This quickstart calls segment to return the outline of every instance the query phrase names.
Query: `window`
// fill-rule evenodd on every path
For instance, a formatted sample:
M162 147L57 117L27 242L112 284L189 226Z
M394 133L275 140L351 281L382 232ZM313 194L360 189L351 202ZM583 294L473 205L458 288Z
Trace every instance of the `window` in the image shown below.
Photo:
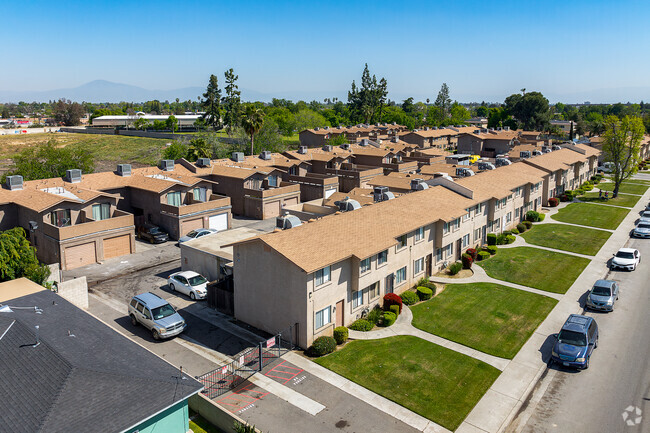
M506 223L510 223L512 219L512 212L508 212L506 215L505 219Z
M421 227L415 230L415 240L416 242L422 240L424 237L424 227Z
M501 223L501 219L499 218L497 218L493 223L493 231L498 231L500 228Z
M482 210L482 203L478 203L480 204L476 205L476 215L480 214Z
M438 262L442 261L443 257L443 249L441 248L437 248L436 251L436 262Z
M406 267L404 267L400 269L395 273L395 284L398 285L402 283L406 280Z
M330 266L321 269L315 272L315 286L319 286L326 283L330 281Z
M465 210L468 212L463 216L463 221L466 221L470 219L471 215L471 211L469 208Z
M315 313L315 329L319 329L328 324L331 323L331 307L329 306Z
M352 308L355 309L362 305L363 305L363 292L364 291L361 290L354 292L352 294Z
M171 192L167 193L167 203L168 205L180 207L181 205L181 193L179 192Z
M362 274L369 271L371 267L371 262L370 258L365 258L367 259L361 260L360 265L360 273Z
M420 273L424 270L424 258L421 258L414 261L414 276Z
M289 168L289 174L292 175L297 175L298 173L298 168L295 166L293 166Z
M453 253L453 243L449 243L451 244L446 245L443 249L445 253L445 258L449 258Z
M398 250L406 246L407 242L407 235L402 235L397 238L398 243L397 246L397 248Z
M377 266L379 266L387 262L387 260L388 250L386 250L379 253L378 252L377 259Z
M446 222L444 222L443 227L443 234L445 234L449 233L450 229L450 223Z
M151 320L152 318L152 316L149 310L150 309L145 308L143 311L143 313L146 319Z
M481 237L481 229L479 228L474 230L474 242L478 241Z
M452 230L455 231L459 229L460 225L460 218L458 218L453 221L452 222Z
M276 175L269 175L268 178L268 185L271 187L277 187L278 185L278 180Z
M110 204L106 203L96 204L92 206L92 218L96 221L108 219L110 218Z
M462 238L462 248L465 248L469 246L470 240L470 236L471 235L467 234Z
M368 300L369 302L379 296L379 282L376 282L365 289L368 293Z
M66 209L62 210L58 210L51 212L50 216L51 224L60 227L65 227L71 225L71 213L70 209Z
M195 201L202 202L206 202L207 200L207 189L203 187L197 187L199 188L194 188L193 193L193 198Z

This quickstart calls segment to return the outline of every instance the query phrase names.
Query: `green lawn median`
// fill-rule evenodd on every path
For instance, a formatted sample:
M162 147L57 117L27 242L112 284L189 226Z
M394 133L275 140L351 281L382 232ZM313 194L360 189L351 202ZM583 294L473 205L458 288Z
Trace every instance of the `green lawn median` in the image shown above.
M650 185L645 185L641 183L634 183L631 181L625 181L620 185L618 193L619 192L631 194L643 195ZM613 181L606 183L600 183L596 186L600 189L604 191L613 191L614 185Z
M627 215L630 209L619 208L612 206L601 206L589 203L572 203L561 209L555 214L551 216L553 220L592 227L608 229L616 229Z
M600 230L562 224L557 224L550 223L546 224L534 225L532 229L522 234L527 243L540 246L593 256L597 254L600 249L611 235L611 232Z
M590 192L578 197L579 201L587 202L619 206L632 208L636 204L641 197L636 195L621 193L614 199L610 193L608 198L604 198L604 194L600 194L597 192Z

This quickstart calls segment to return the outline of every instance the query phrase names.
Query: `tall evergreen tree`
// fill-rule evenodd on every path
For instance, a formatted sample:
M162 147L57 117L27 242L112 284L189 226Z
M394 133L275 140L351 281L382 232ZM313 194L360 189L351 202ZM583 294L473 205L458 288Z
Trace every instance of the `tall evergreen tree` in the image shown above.
M234 128L238 126L240 122L241 104L241 94L236 83L238 78L238 77L232 68L225 72L225 78L226 84L225 91L225 95L223 99L224 111L224 120L228 133L231 134Z
M201 105L205 113L202 118L208 126L212 127L215 131L221 129L222 125L221 112L221 90L219 89L217 76L212 74L209 79L209 83L203 96L204 99L201 101Z
M387 81L383 77L378 82L375 75L370 75L368 66L366 63L362 74L361 87L357 87L355 81L352 82L351 89L348 93L348 107L351 114L351 119L358 121L362 121L365 123L372 123L381 117L388 93L387 86Z
M451 99L449 95L449 88L446 83L443 83L435 101L434 104L440 111L445 119L449 115L451 106Z

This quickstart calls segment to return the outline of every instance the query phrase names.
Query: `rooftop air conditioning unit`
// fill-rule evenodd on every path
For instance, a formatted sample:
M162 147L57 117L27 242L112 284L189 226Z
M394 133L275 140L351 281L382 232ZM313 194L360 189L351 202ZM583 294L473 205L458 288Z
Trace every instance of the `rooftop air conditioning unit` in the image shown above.
M360 146L364 146L364 147L369 145L369 140L364 138L364 139L361 140L359 144Z
M499 167L504 166L511 165L511 161L505 158L497 158L496 161L496 166Z
M419 130L417 129L413 129L412 132L419 132Z
M456 169L456 176L461 177L466 177L473 176L476 174L470 169L464 168L460 168L460 167Z
M266 150L265 150L261 152L260 157L263 160L270 160L271 158L271 152Z
M532 156L531 151L520 151L520 158L524 159L529 158Z
M131 168L131 164L118 164L117 167L117 173L118 175L123 177L127 177L131 176L131 172L132 172Z
M196 165L200 167L210 167L211 163L210 158L198 158Z
M391 142L396 143L400 142L399 141L399 137L396 135L391 138Z
M419 191L423 190L428 189L428 185L422 180L424 179L412 179L410 183L411 189L411 191Z
M286 213L285 215L279 216L276 219L276 227L283 230L293 228L302 225L302 223L298 217Z
M393 193L389 191L388 187L382 186L375 186L373 190L373 197L375 202L380 202L390 200L394 198L395 198Z
M68 169L70 170L66 170L66 180L71 183L77 183L81 181L82 173L80 169Z
M552 145L552 151L561 150L562 148L560 146L556 145Z
M332 146L330 145L324 145L322 148L323 151L327 152L331 152L332 150Z
M479 129L477 129L472 132L475 134L480 134L481 132L481 130Z
M298 153L301 154L306 154L307 152L307 146L299 146Z
M339 210L344 212L356 210L361 208L361 206L358 201L348 198L350 197L345 197L345 199L340 201L336 201L335 203L339 208Z
M160 163L160 168L164 171L170 171L174 170L174 161L172 160L161 160Z
M245 160L244 153L242 152L233 152L232 155L232 160L235 162L242 162Z
M350 150L350 144L348 143L344 143L340 145L340 149L345 150Z
M506 126L502 128L506 131L510 131L510 127L508 126Z
M494 170L496 167L490 162L479 161L477 165L479 170Z
M320 129L320 127L315 127L314 129L315 131L319 131Z
M532 153L533 156L538 156L543 154L544 153L540 150L534 150Z
M429 127L424 127L424 131L429 131Z
M23 177L20 175L14 175L12 176L7 176L6 180L6 184L9 190L22 190L23 188Z

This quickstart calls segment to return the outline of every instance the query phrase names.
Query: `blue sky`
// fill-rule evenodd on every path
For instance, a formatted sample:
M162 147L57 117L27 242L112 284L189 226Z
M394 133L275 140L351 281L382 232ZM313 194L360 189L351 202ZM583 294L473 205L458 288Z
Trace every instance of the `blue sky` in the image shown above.
M74 87L99 78L154 89L170 89L205 85L211 72L223 77L223 70L233 67L238 74L240 87L270 94L286 93L343 96L353 79L359 79L365 61L373 73L387 78L391 97L397 100L407 95L434 99L442 82L447 82L455 100L500 100L522 88L560 97L613 88L650 88L649 28L646 21L650 13L650 1L550 1L408 1L392 2L314 1L296 2L274 1L132 1L56 2L35 0L22 3L2 20L0 38L7 48L0 71L0 90L41 90Z

